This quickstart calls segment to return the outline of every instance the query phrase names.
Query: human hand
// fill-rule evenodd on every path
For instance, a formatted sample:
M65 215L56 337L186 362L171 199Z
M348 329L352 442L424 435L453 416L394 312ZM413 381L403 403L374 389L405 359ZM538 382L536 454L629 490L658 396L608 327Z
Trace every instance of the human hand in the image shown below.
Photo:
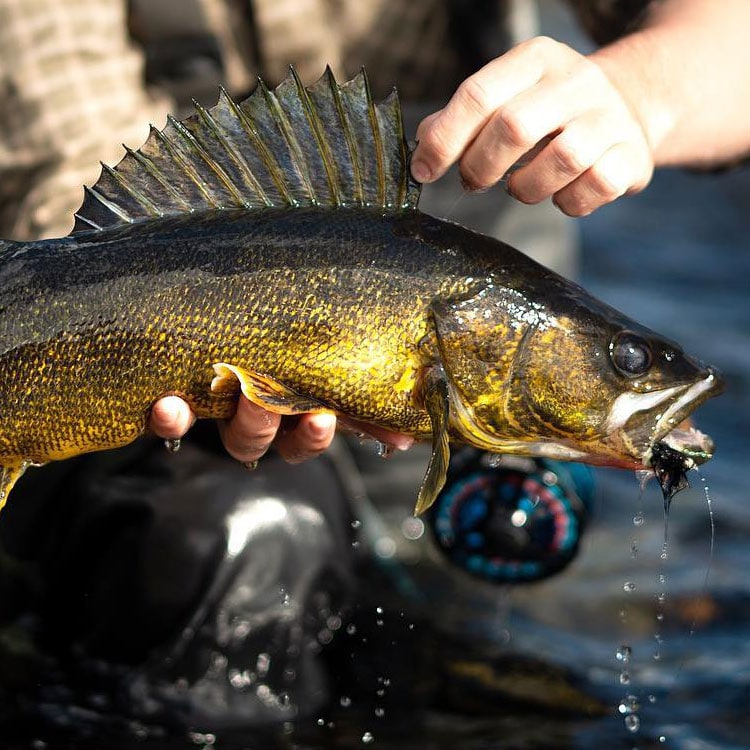
M235 415L230 419L219 423L221 437L227 452L240 462L251 465L262 457L273 443L281 455L289 462L299 462L320 454L330 445L335 432L336 418L330 414L304 414L293 424L281 429L281 416L267 411L240 396ZM167 396L157 401L150 412L149 429L163 439L174 439L183 437L195 421L195 417L186 401L176 396Z
M470 190L488 188L503 178L514 165L521 164L507 179L507 190L523 203L537 203L551 196L555 204L567 215L583 216L624 194L639 191L649 183L654 165L651 147L636 109L595 61L552 39L539 37L523 43L494 60L464 81L444 108L424 119L417 130L418 144L411 161L412 174L419 182L432 182L440 177L458 160L463 181Z

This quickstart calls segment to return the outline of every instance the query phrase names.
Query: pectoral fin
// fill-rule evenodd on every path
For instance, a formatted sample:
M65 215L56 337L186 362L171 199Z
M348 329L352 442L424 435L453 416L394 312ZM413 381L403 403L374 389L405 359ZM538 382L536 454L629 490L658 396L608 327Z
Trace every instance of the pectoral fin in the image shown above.
M32 462L23 460L17 463L7 465L0 468L0 511L4 507L10 492L17 481Z
M449 419L449 391L443 368L432 367L426 375L423 387L423 401L430 418L432 427L432 452L425 476L419 491L414 513L419 515L430 507L445 484L450 454L448 429Z
M315 412L333 413L333 411L316 400L299 394L273 378L226 363L218 363L213 366L216 375L211 384L211 390L216 393L236 392L239 388L250 401L271 412L287 415Z

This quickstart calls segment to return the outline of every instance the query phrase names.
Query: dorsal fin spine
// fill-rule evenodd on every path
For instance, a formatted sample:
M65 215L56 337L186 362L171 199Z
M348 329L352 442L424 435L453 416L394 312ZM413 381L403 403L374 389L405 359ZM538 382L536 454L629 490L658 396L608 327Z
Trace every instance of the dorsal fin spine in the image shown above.
M236 187L221 166L210 158L203 147L183 124L172 116L168 115L167 119L189 151L194 151L210 170L214 172L223 186L232 196L240 207L246 203L238 191ZM222 207L221 199L207 186L205 181L198 175L197 179L203 191L216 208Z
M326 139L324 130L316 111L311 102L309 95L294 68L290 66L290 72L296 85L298 94L313 135L320 151L331 196L336 205L340 206L342 202L338 182L338 177L329 145Z
M384 157L377 118L369 80L364 67L362 72L366 94L368 116L375 146L376 160L376 165L378 184L378 205L385 206L386 196Z
M185 210L190 211L190 205L179 192L167 179L152 160L144 154L123 144L128 155L133 159L169 193L173 199L181 205Z
M248 116L228 94L222 86L220 94L240 123L243 129L284 200L289 206L296 206L297 202L289 190L288 186L281 173L277 162L260 137L254 124ZM269 200L264 192L264 196Z
M134 220L120 207L108 199L99 192L95 188L84 186L84 192L93 199L100 203L105 208L119 217L124 221L131 224Z
M98 224L91 219L77 212L74 215L76 222L80 222L86 225L88 229L100 231L104 229L104 227ZM77 231L83 231L79 226ZM85 227L82 229L85 231Z
M269 90L264 81L258 78L258 86L268 106L279 132L284 138L294 157L294 161L300 168L300 174L311 201L312 205L318 205L319 201L311 180L308 166L298 142L273 92Z
M355 193L352 202L356 205L364 205L365 201L362 176L360 169L359 156L355 138L345 111L339 88L330 66L326 66L325 75L334 103L344 135L352 162L352 167L354 179L354 189Z
M193 99L193 104L201 119L214 135L229 159L233 162L241 174L243 179L252 192L256 194L263 203L267 206L273 205L261 185L252 173L247 164L237 153L236 150L230 147L223 132L210 113L197 101ZM251 204L239 193L239 199L246 208L251 208Z
M400 142L401 162L406 174L399 182L398 205L403 206L407 203L409 186L410 161L407 141L403 137ZM397 113L399 129L403 133L403 117L397 90L394 86L391 93L395 100L395 108Z
M118 186L138 203L150 214L154 216L162 216L163 214L158 207L153 204L142 192L138 190L127 181L123 179L117 171L105 163L100 161L102 169ZM125 220L130 224L134 220L120 207L113 202L105 198L99 191L94 188L89 188L89 193L105 206L111 211Z
M206 191L199 176L188 162L162 131L151 125L150 132L168 152L173 162L183 171L186 176L199 190L209 204L213 204L212 198Z

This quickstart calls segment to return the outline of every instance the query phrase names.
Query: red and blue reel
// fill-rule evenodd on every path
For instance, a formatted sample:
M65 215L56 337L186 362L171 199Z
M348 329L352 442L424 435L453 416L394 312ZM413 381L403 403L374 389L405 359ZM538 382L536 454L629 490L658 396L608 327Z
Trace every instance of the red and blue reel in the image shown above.
M580 464L505 456L495 456L468 448L455 456L450 468L446 485L429 512L428 523L438 547L451 562L475 577L494 583L522 583L536 581L558 573L575 558L594 495L593 477L589 468Z

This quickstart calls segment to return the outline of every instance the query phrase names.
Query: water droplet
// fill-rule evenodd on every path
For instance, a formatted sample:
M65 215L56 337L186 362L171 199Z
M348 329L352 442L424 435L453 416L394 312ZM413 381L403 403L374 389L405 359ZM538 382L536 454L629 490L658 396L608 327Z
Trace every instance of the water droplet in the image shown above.
M542 475L542 480L545 485L550 486L555 486L558 482L558 478L557 474L552 471L547 470Z
M379 620L376 620L376 625L379 627L383 627L384 623L385 622L381 619L377 619Z
M397 551L397 546L395 540L389 536L381 536L375 541L374 550L378 558L383 559L390 559L394 557Z
M356 530L357 529L361 528L362 524L362 522L358 519L354 519L351 523L351 528Z
M321 718L318 718L317 720L317 724L320 726L324 726L325 724L325 719Z
M271 657L266 653L260 653L257 658L256 665L256 671L259 677L263 678L267 676L270 667L271 661Z
M630 646L626 644L622 644L617 650L616 654L616 658L620 661L627 664L630 660L632 655L632 650Z
M645 523L645 519L643 514L640 510L633 518L633 525L637 527L641 526Z
M346 633L351 636L352 635L356 634L357 630L356 626L352 623L351 623L347 625L346 629Z
M640 721L639 717L635 714L631 714L626 716L624 720L625 727L631 732L633 733L637 732L640 726Z
M386 459L393 455L394 451L394 447L388 444L376 440L376 449L377 455L381 458Z
M347 708L351 706L352 702L351 698L347 696L342 695L339 702L342 707Z
M377 707L374 709L374 713L376 717L381 718L385 715L385 709L381 707Z
M666 736L662 735L660 735L659 738L658 737L660 743L666 743Z
M496 454L488 453L483 457L483 461L488 468L498 468L502 465L503 461L503 454Z
M180 450L181 446L181 438L173 438L171 439L165 439L164 442L165 448L171 453L176 453Z
M330 615L326 621L326 625L330 630L335 631L341 627L342 623L341 617L337 615Z
M411 516L404 519L401 525L401 532L406 539L413 540L419 539L423 536L425 529L424 522L419 518Z
M637 540L633 540L631 544L631 556L633 559L637 558L638 552L638 544Z
M384 611L382 607L381 606L377 606L379 607L376 607L376 613L379 614L383 614Z
M361 739L364 744L369 744L373 742L374 741L374 737L372 733L368 731L363 734Z
M623 585L623 590L628 593L632 593L632 592L636 591L637 587L635 583L633 582L625 582Z
M619 678L620 684L625 685L626 685L630 684L631 680L629 672L623 670L620 674Z

